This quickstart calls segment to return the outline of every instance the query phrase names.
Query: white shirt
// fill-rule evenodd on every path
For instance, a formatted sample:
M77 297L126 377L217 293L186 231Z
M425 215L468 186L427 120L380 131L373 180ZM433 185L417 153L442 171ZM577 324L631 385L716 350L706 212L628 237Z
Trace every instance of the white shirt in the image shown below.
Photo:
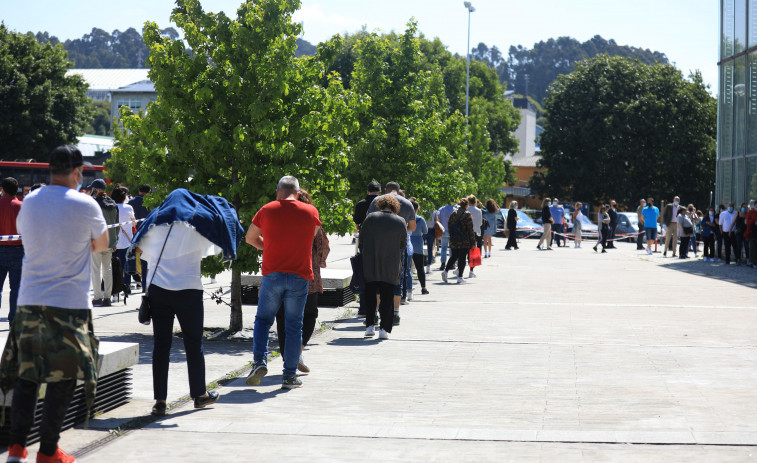
M469 206L467 209L472 215L473 226L474 232L476 236L481 236L482 217L483 215L481 210L474 206Z
M719 214L719 224L721 227L723 232L727 233L731 231L734 224L735 219L737 212L729 212L726 210Z
M44 305L72 309L91 309L90 286L91 276L91 241L101 236L106 230L106 223L99 205L92 197L67 187L56 185L47 185L27 195L17 218L17 229L23 237L25 254L23 259L22 276L17 305Z
M124 223L135 219L134 211L132 206L124 203L125 204L117 204L119 212L119 220L120 228L118 228L118 236L117 249L123 249L128 248L131 244L131 239L133 238L133 234L132 230L133 224L124 224Z

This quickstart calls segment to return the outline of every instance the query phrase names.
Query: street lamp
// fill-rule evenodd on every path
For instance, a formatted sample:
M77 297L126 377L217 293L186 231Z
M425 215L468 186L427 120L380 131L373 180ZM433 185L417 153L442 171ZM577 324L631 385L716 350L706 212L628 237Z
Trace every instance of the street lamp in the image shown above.
M465 7L468 11L468 30L467 51L466 74L466 105L465 109L466 123L467 125L467 121L469 112L469 79L470 57L470 14L476 10L472 5L470 1L465 1L464 4Z

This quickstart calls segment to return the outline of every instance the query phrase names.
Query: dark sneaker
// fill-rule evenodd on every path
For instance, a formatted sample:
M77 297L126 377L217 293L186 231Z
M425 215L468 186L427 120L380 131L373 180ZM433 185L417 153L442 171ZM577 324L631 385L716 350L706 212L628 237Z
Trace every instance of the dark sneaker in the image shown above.
M167 405L165 402L156 402L154 406L152 408L151 415L156 416L164 416L166 415Z
M219 393L215 391L208 391L208 395L204 397L202 396L194 398L194 408L198 409L213 404L217 402L219 398Z
M302 386L302 381L298 378L295 376L284 376L282 382L282 389L291 389L298 388Z
M429 293L429 292L426 288L422 288L421 294L424 295L430 294Z
M254 364L252 369L246 380L246 384L251 386L255 386L259 385L262 378L267 375L268 372L266 364L262 361L259 361Z
M95 307L101 306L103 302L103 299L95 299L92 301L92 305Z
M393 318L393 326L399 326L400 324L400 316L397 314L395 314Z
M106 298L104 299L103 299L100 306L103 307L111 307L111 302L110 298Z

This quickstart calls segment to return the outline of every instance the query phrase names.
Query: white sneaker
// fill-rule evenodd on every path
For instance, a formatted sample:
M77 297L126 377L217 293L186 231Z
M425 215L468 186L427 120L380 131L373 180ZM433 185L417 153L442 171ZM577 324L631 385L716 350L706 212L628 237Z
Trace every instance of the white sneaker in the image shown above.
M443 271L441 275L442 277L443 282L447 283L448 281L447 271Z
M457 279L457 283L460 284L465 284L465 280L461 277L458 277Z
M379 339L384 340L388 340L389 338L389 333L386 331L382 329L380 329L379 332Z
M375 334L374 326L372 325L367 327L364 336L367 337L373 337Z
M430 274L431 273L430 266L427 266L425 272L426 274Z
M476 278L476 276L474 272L472 271L474 270L470 270L469 273L468 278Z
M406 295L406 300L409 301L407 302L412 301L412 292L408 291Z

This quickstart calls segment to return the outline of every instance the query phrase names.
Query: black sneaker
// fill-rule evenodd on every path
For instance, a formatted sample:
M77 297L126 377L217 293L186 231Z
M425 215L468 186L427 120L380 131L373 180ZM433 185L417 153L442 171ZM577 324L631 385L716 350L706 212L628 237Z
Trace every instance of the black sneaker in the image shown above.
M154 406L152 408L151 415L156 416L165 416L166 414L167 405L166 402L156 402Z
M111 307L111 302L110 298L106 298L104 299L103 299L100 305L102 307Z
M103 299L95 299L92 301L92 305L95 307L98 307L102 305L103 301Z
M259 385L262 378L267 375L268 370L266 365L263 361L259 361L254 364L252 369L245 382L247 385L254 386Z
M217 402L219 398L219 393L215 391L208 391L208 395L204 397L202 396L194 398L194 408L198 409L213 404Z
M302 381L295 376L284 376L282 382L282 389L291 389L298 388L302 386Z

